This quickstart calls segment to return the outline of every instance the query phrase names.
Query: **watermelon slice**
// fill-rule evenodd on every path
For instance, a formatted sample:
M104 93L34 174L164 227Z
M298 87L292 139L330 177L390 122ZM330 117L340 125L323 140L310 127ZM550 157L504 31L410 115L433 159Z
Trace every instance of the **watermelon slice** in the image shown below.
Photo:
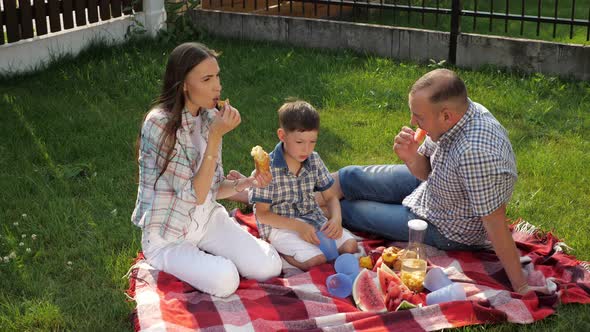
M379 285L384 296L386 295L390 283L392 282L397 285L403 291L409 291L409 290L394 271L390 269L387 265L383 264L378 270Z
M381 269L388 273L397 277L397 275L389 266L385 265L381 266ZM401 280L400 281L401 283Z
M395 310L395 311L404 310L412 309L418 307L418 306L409 302L405 300L403 300Z
M387 294L390 283L398 284L402 281L396 276L395 276L386 272L381 268L380 267L377 271L380 289L383 296L384 298ZM383 265L381 266L385 266L387 265Z
M374 312L386 312L387 310L381 294L375 281L375 273L367 269L363 269L356 278L353 287L353 296L355 303L360 310Z
M424 139L428 132L421 128L417 128L414 135L414 140L418 142L420 142Z

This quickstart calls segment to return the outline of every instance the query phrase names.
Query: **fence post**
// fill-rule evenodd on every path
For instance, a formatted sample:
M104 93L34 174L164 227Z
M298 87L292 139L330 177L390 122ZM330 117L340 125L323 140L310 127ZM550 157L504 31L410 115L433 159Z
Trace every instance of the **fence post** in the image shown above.
M156 36L159 30L165 29L166 25L166 13L164 4L166 0L143 0L143 10L145 17L145 28L150 36Z
M462 7L461 0L452 0L451 24L450 37L449 52L448 59L451 64L456 64L457 43L457 39L460 32L460 23Z

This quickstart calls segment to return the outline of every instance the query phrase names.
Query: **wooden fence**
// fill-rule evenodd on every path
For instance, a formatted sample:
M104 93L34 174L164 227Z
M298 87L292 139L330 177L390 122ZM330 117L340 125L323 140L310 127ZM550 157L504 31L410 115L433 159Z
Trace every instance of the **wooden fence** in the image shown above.
M0 0L0 44L16 42L20 40L44 35L50 32L57 32L92 23L131 14L142 10L142 1L126 0Z

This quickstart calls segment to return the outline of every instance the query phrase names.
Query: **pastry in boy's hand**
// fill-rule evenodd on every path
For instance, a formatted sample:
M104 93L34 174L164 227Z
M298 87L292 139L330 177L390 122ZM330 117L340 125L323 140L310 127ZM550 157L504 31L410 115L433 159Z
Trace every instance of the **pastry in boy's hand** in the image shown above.
M270 173L270 157L268 153L264 151L262 147L260 146L256 146L252 148L251 152L251 156L253 157L255 164L256 170L260 173Z

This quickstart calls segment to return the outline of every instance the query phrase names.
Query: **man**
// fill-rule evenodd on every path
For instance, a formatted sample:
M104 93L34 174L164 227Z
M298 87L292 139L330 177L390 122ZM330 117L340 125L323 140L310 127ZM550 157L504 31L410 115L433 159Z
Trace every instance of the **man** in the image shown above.
M429 225L425 238L426 243L445 250L476 250L492 246L505 270L515 291L524 294L529 288L522 270L517 249L506 223L506 206L511 196L517 179L515 157L506 131L485 107L470 100L463 82L454 72L446 69L437 69L426 74L414 83L409 94L409 105L411 112L411 124L427 131L428 136L422 145L414 139L414 130L404 126L395 138L393 150L406 165L348 166L333 174L336 189L342 199L342 216L345 227L379 234L389 239L408 241L407 221L416 218L426 220Z

